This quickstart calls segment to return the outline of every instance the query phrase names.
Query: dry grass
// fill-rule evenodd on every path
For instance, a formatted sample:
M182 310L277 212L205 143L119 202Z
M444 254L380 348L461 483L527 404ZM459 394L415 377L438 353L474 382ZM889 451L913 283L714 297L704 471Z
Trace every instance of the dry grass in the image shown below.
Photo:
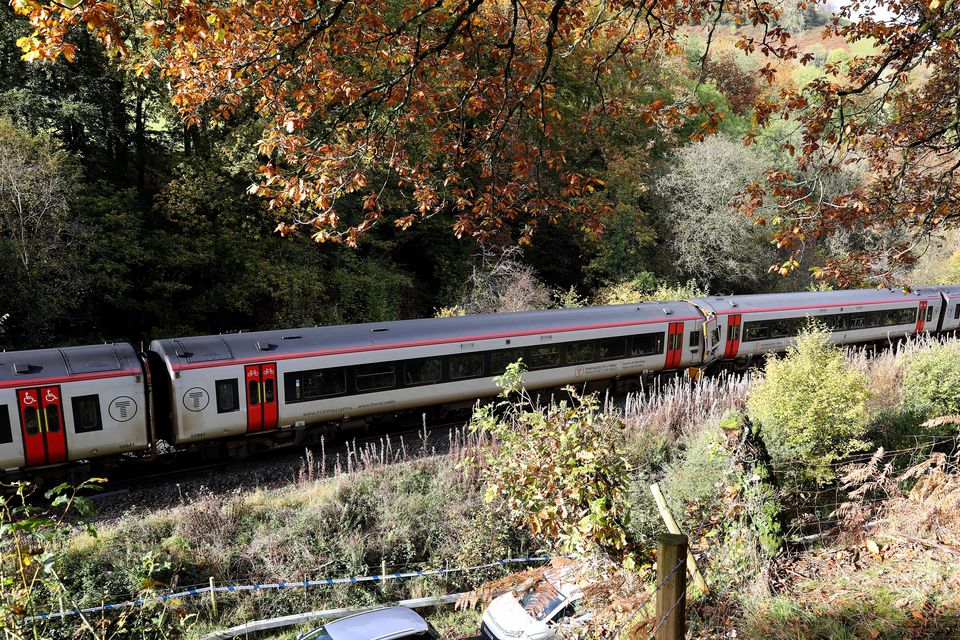
M960 562L960 468L958 455L949 456L943 453L934 453L926 460L912 467L901 475L901 481L916 481L907 495L891 501L886 511L888 526L896 533L954 549Z
M744 410L751 382L750 375L723 374L694 380L687 378L672 378L664 382L658 382L650 389L627 397L624 410L624 418L629 430L636 432L647 430L671 442L680 437L692 438L727 412Z

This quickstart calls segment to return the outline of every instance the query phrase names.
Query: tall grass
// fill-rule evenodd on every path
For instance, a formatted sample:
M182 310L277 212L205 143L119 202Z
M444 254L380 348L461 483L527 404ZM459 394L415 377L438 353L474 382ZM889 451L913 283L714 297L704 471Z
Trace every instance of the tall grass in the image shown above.
M657 381L647 389L627 396L623 411L623 415L629 431L647 431L671 442L681 437L690 438L698 434L702 429L721 417L728 411L742 411L745 406L751 382L750 374L723 373L695 380L685 377L676 377Z
M466 426L449 428L445 433L439 430L431 432L425 424L415 435L396 435L386 434L375 440L358 443L356 439L347 442L343 451L327 454L325 439L321 441L319 456L311 449L306 450L296 477L297 484L311 483L324 478L339 478L350 475L375 472L389 466L442 455L458 464L478 442L478 438L470 433Z

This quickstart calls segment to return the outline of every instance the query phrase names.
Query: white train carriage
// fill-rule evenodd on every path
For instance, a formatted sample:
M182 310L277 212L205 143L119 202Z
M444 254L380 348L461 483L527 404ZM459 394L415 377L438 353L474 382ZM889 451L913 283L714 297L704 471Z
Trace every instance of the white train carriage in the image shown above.
M155 374L169 378L172 440L181 443L269 431L316 422L335 421L426 406L473 400L498 393L493 380L508 364L522 358L528 370L524 380L528 388L534 389L699 365L702 358L703 314L686 302L659 303L429 319L153 341L149 350L158 354L164 370Z
M46 466L149 448L150 442L145 377L140 360L132 345L123 343L0 353L0 469L8 470Z
M939 286L937 287L921 287L916 290L921 294L928 297L941 296L944 303L942 313L939 314L940 320L936 328L927 323L925 328L930 331L952 332L960 330L960 286Z
M831 341L838 344L865 343L900 338L910 335L937 332L943 299L936 290L919 290L908 293L894 289L835 291L697 298L690 301L706 313L709 349L706 362L747 358L771 352L782 352L790 346L810 318L815 318L831 330Z

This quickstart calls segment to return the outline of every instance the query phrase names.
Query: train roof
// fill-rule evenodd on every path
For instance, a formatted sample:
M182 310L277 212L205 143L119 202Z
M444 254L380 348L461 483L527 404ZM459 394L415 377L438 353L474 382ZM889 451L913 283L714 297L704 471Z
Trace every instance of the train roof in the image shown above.
M935 295L939 293L942 293L951 297L960 297L960 286L954 285L944 285L940 286L921 286L916 289L926 295Z
M150 344L151 350L165 354L172 363L196 363L234 360L261 359L284 354L385 348L389 346L414 346L418 344L464 341L635 324L701 316L700 312L684 301L668 302L462 316L457 317L421 319L230 334L157 340Z
M693 303L705 308L710 308L720 314L726 314L738 312L785 310L847 305L868 304L926 300L938 295L938 291L922 288L909 292L898 289L869 289L762 294L724 296L713 296L690 299Z
M18 386L27 385L36 380L47 380L51 378L95 377L99 374L121 373L139 367L137 354L132 345L125 343L106 344L21 351L0 352L0 386L13 382Z

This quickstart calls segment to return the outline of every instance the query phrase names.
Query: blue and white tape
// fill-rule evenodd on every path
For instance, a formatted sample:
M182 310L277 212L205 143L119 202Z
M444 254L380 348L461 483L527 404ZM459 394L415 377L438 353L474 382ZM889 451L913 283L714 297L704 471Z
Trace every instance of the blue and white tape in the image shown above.
M117 610L203 595L208 593L264 590L372 582L384 582L384 581L471 571L517 563L549 561L554 558L548 556L540 557L510 558L485 564L467 567L435 569L378 575L335 578L312 580L257 584L203 587L189 589L179 592L126 601L119 603L79 609L71 609L24 618L24 622L30 622L78 616L83 614Z

